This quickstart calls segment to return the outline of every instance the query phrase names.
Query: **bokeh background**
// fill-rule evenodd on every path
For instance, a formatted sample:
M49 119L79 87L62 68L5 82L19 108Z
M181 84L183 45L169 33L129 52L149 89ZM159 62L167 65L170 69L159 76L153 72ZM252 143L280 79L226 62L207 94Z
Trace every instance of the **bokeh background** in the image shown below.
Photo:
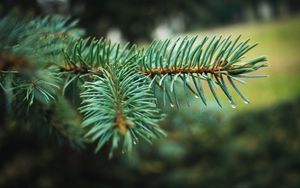
M168 117L161 125L168 133L167 137L159 140L152 145L139 142L130 156L118 154L110 161L107 156L108 148L104 148L99 154L93 154L93 146L84 151L77 151L67 146L61 146L47 138L41 139L35 134L15 131L11 126L0 126L0 187L44 188L57 187L146 187L239 187L243 188L254 187L300 187L300 37L300 0L88 0L0 0L0 17L13 13L20 16L30 15L34 16L58 14L80 19L80 27L85 28L87 36L106 37L116 42L133 42L147 46L152 39L162 39L187 35L199 35L199 37L219 35L225 36L242 34L244 38L252 38L252 42L258 42L259 46L249 53L248 58L267 54L270 66L264 69L262 73L269 74L269 78L248 80L246 85L240 87L252 102L248 106L239 100L238 108L232 109L226 99L222 100L224 108L220 109L211 98L208 107L204 107L199 100L193 97L189 98L190 106L184 105L178 110L167 107L163 107ZM184 93L180 98L184 101Z

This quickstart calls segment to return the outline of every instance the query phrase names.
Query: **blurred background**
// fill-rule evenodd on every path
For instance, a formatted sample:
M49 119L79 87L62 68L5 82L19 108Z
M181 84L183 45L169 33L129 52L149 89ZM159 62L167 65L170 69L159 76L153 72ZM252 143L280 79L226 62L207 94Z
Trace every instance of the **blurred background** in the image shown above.
M67 146L61 146L47 138L41 139L33 134L15 131L9 127L0 126L0 187L44 188L57 187L146 187L270 187L300 187L300 19L300 0L88 0L0 0L0 17L12 13L21 16L30 15L34 16L58 14L80 19L79 25L86 30L86 36L106 37L116 42L133 42L147 46L152 39L162 39L187 35L199 35L200 39L205 36L221 35L225 36L242 34L244 38L251 38L253 43L258 41L259 45L248 54L248 58L267 54L270 66L260 72L270 75L268 78L247 80L247 85L240 87L252 102L248 106L240 100L237 109L232 109L224 96L223 104L224 108L220 109L212 99L207 108L197 99L192 97L189 99L190 106L184 105L180 110L164 107L168 117L161 125L168 133L167 137L159 140L152 145L139 142L130 156L118 154L111 160L107 158L108 148L104 148L99 154L93 155L93 146L84 151L76 151Z

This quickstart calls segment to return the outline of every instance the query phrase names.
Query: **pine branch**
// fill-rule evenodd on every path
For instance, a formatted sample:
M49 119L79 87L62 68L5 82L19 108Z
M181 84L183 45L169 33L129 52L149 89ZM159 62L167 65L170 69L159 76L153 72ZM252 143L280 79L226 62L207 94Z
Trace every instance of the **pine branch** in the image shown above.
M112 140L112 145L111 156L113 151L118 145L120 136L124 135L123 147L123 151L131 151L132 145L138 142L137 136L139 136L150 142L157 137L164 135L164 132L158 127L158 123L163 117L156 106L156 100L148 87L149 83L145 77L145 76L135 71L135 64L123 68L115 64L107 70L103 69L103 77L95 76L96 81L88 82L84 84L85 91L81 95L83 101L80 110L84 115L83 127L88 127L93 125L91 129L87 132L87 136L91 136L93 141L99 139L98 145L95 151L98 151L108 140Z
M113 47L117 44L111 46L109 41L101 40L88 40L77 42L72 53L73 59L66 54L68 64L60 69L63 71L69 71L74 73L83 74L93 73L101 76L102 74L98 67L106 67L111 61L120 62L125 62L134 61L139 65L138 70L153 79L151 83L151 87L155 83L166 92L172 107L175 101L177 107L179 107L176 95L173 91L175 86L174 83L179 77L184 84L184 90L188 90L198 98L201 98L202 102L206 105L206 100L201 82L207 82L211 91L219 106L222 106L214 89L214 85L218 85L230 101L233 107L237 105L228 90L223 77L227 77L235 91L241 96L245 103L249 103L249 101L236 86L234 81L245 83L238 77L260 77L262 76L250 75L245 74L253 72L263 67L267 66L265 57L260 57L242 63L245 53L249 51L257 45L248 45L249 40L239 42L240 36L231 42L230 37L223 39L220 36L218 40L214 38L210 40L206 37L199 44L195 45L196 37L189 39L178 40L172 44L170 40L154 42L145 50L135 51L125 46L122 52L126 52L129 59L121 60L113 59L117 50ZM75 51L83 52L85 48L85 56ZM99 52L97 56L92 53ZM192 83L188 83L191 78ZM171 93L174 93L173 98Z
M232 106L236 108L236 103L230 91L229 85L247 104L249 100L237 86L236 82L244 83L243 78L258 78L264 76L248 74L267 66L266 57L259 57L249 60L244 60L245 55L258 44L250 45L248 40L240 42L240 36L233 40L229 37L225 38L219 37L207 38L197 41L197 37L178 39L174 42L170 40L154 41L148 48L141 48L128 44L124 45L113 43L104 39L81 39L82 31L76 28L76 22L71 22L67 19L56 17L50 17L18 21L10 16L0 21L0 92L4 93L7 111L11 112L12 107L20 106L19 110L32 119L38 118L28 113L28 109L35 109L37 104L42 105L47 109L52 109L51 116L42 121L54 129L71 143L81 146L86 140L97 142L96 152L107 143L111 143L110 157L121 143L124 152L128 152L137 141L139 137L149 142L165 134L159 126L159 122L165 117L157 106L157 94L153 92L157 86L161 91L164 106L169 101L171 107L179 106L177 87L181 85L186 95L190 93L207 105L206 93L209 89L217 103L222 106L215 88L219 87L230 101ZM72 102L73 108L78 108L83 116L82 127L77 125L77 121L72 121L75 115L71 106L66 104L67 99ZM20 118L22 113L18 113L15 118ZM42 111L40 116L47 116ZM209 87L203 87L204 82Z
M233 81L244 82L237 78L240 77L247 77L246 73L251 73L263 67L267 66L265 57L259 57L246 62L242 62L245 54L256 46L258 44L250 45L248 44L249 40L239 42L241 36L240 36L234 40L230 40L230 36L223 39L214 37L210 40L206 37L196 45L197 36L190 39L185 38L182 40L178 39L172 44L169 40L154 42L145 51L139 60L142 67L141 71L148 75L153 79L152 83L156 83L165 92L174 93L174 100L169 97L172 107L174 101L179 107L176 95L174 91L174 83L179 77L182 81L184 86L184 90L188 90L198 98L201 98L202 102L206 105L206 101L203 88L201 82L207 82L211 91L219 106L221 106L221 104L216 93L213 88L213 85L218 85L223 91L231 103L234 108L236 104L228 90L228 88L225 84L224 77L227 77L233 87L246 103L249 103L248 99L239 91ZM191 77L192 83L188 83Z

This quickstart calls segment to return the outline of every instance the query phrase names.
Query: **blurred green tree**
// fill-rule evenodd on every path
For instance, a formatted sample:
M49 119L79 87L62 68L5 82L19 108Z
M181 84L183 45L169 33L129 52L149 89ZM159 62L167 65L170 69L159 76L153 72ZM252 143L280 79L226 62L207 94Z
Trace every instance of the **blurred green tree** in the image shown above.
M88 1L80 0L61 1L51 0L41 0L37 1L33 0L26 1L18 0L4 0L1 4L0 15L5 15L13 10L19 14L25 15L29 12L34 15L57 13L65 15L69 15L81 19L80 26L85 28L90 36L105 36L110 28L118 28L121 32L126 40L133 42L139 40L150 40L153 30L162 22L170 22L174 19L179 18L184 20L184 25L185 29L190 29L202 27L213 26L219 24L225 24L237 22L246 21L249 10L253 12L255 19L261 19L259 12L259 7L261 2L268 2L270 5L275 16L279 17L280 13L280 8L284 5L288 11L292 13L300 11L300 3L296 0L289 0L285 1L277 0L248 0L244 1L240 0L216 0L212 1L208 0L143 0L92 0ZM66 8L61 9L62 6Z

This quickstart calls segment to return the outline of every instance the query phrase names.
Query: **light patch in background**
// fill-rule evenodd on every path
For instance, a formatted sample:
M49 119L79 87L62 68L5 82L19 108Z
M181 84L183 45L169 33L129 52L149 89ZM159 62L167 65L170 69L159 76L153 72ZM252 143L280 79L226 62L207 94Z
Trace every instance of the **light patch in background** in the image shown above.
M124 41L121 30L117 28L110 28L107 33L106 38L110 40L111 42L116 43L122 43Z
M258 12L260 17L262 21L268 21L272 20L273 16L272 8L271 7L270 3L266 2L267 1L263 1L260 3L259 4Z
M157 26L153 31L152 33L152 37L155 39L162 40L166 39L175 34L184 32L185 30L186 24L184 20L184 16L180 14L176 15L175 15L165 21L160 22Z

